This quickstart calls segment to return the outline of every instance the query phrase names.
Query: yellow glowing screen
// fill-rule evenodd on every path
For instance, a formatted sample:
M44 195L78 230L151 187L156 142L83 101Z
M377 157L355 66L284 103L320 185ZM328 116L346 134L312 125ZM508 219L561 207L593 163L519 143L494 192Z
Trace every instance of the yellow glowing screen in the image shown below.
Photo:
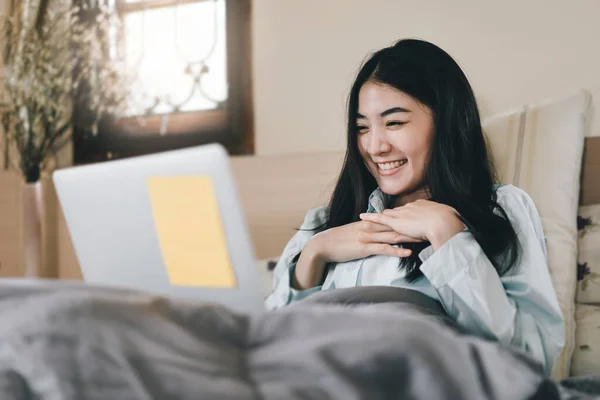
M155 226L162 254L171 285L222 288L231 288L237 285L228 252L225 235L213 186L209 176L179 176L177 177L152 177L147 179L147 183Z

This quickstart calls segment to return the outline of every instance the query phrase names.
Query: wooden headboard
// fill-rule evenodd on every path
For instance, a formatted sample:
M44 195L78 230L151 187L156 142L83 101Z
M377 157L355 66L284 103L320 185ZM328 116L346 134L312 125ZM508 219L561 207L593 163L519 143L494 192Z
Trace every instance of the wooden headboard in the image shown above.
M600 137L591 137L586 138L584 151L582 171L582 181L580 201L582 205L596 204L600 204Z

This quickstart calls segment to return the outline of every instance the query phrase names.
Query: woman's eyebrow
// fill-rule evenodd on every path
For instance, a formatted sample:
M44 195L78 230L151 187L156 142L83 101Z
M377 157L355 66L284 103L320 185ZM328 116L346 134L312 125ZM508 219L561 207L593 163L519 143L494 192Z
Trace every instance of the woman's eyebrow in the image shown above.
M383 117L396 113L410 113L411 111L407 109L400 107L393 107L380 113L380 116ZM359 113L357 113L357 119L366 119L367 117Z
M383 117L387 116L391 114L398 113L410 113L411 111L407 109L400 107L395 107L384 111L379 115L382 117Z

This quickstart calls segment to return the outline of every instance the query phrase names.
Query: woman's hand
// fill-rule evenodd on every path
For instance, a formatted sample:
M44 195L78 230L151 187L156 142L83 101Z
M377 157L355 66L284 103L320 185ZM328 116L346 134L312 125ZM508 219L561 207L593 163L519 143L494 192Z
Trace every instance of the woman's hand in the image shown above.
M373 222L359 221L353 223L329 229L316 235L305 245L297 264L294 285L298 289L304 289L317 286L322 278L324 266L329 262L339 263L375 255L384 255L398 257L409 257L412 250L394 247L393 244L421 241L397 232L392 227Z
M318 234L310 240L318 243L318 254L327 262L332 262L339 263L357 259L365 258L373 255L383 255L399 257L406 257L410 255L410 250L398 248L392 245L405 242L412 242L419 241L397 232L391 227L374 222L364 221L359 221L331 229Z
M362 220L384 225L392 229L399 234L417 239L421 241L429 241L436 252L446 242L459 232L463 230L465 226L459 218L456 210L449 206L428 200L418 200L400 207L384 210L383 213L367 213L359 215Z

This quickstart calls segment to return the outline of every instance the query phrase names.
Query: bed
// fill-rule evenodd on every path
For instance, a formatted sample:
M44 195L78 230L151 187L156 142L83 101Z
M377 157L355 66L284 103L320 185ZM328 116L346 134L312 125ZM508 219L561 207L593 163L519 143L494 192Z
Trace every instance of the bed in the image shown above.
M394 291L386 298L374 300L373 293L335 293L333 299L319 298L270 319L249 319L220 308L194 307L142 294L103 290L64 282L45 288L3 287L0 310L21 325L0 330L0 334L27 332L31 341L18 341L12 336L4 336L12 346L16 378L0 374L0 387L19 393L29 390L44 390L44 383L59 393L92 393L90 386L102 384L97 374L107 374L113 386L136 394L135 398L153 398L153 393L179 393L172 398L194 398L193 394L180 392L167 381L155 382L157 374L171 377L183 387L198 388L206 398L326 398L334 392L340 398L363 398L371 383L387 378L395 390L413 388L416 398L520 398L525 392L546 399L566 399L576 391L600 393L599 379L563 380L571 375L600 374L600 343L594 337L594 326L599 326L600 302L581 291L584 280L578 281L578 214L600 203L600 137L588 138L591 98L586 91L565 97L527 105L486 120L484 127L502 182L515 184L531 194L540 211L549 249L549 266L567 326L567 346L556 366L553 381L541 378L535 367L517 353L500 353L497 347L479 341L456 339L463 334L458 327L440 328L449 324L438 311L416 299ZM302 220L307 209L326 203L344 156L338 152L303 155L234 157L232 163L249 226L267 293L270 280L269 261L275 260ZM406 343L385 341L397 339L394 333L411 324L420 326L413 338L445 331L437 341L462 351L446 360L447 353L420 343L423 352L411 352ZM64 221L58 220L58 279L82 279ZM425 361L414 355L429 351L439 365L451 365L464 356L463 368L473 372L464 376L447 376L452 368L420 369L423 374L406 374ZM23 362L15 348L31 352L44 362L68 365L62 376ZM348 334L326 324L330 319L358 331L364 326L377 327L371 340L348 339ZM346 307L349 302L371 303L360 327ZM305 370L306 365L318 365L307 378L325 386L294 382L293 371ZM146 368L142 359L150 365L159 359L188 372L182 376L161 364L160 372ZM203 348L192 360L181 343ZM107 352L107 348L126 349L133 358ZM96 371L84 361L100 356L101 361ZM30 387L26 384L40 373L47 380ZM385 364L396 372L387 376L377 367ZM384 316L393 314L400 325L389 324ZM498 380L493 371L504 368L503 379ZM325 340L316 330L328 325ZM239 352L240 343L257 353ZM226 368L222 382L211 380ZM50 327L57 330L57 336L44 336ZM157 358L147 361L148 346ZM100 398L111 397L103 385ZM37 319L20 316L33 311ZM153 331L172 331L161 337ZM560 158L561 168L550 168ZM80 328L63 331L70 324ZM299 328L306 336L294 336ZM206 357L207 362L198 364L198 358ZM387 398L386 393L378 392L378 398ZM594 231L588 227L587 241ZM34 340L42 335L46 343ZM346 347L334 346L341 340ZM111 366L121 374L110 373ZM57 351L60 346L71 351ZM447 386L452 381L463 383Z

